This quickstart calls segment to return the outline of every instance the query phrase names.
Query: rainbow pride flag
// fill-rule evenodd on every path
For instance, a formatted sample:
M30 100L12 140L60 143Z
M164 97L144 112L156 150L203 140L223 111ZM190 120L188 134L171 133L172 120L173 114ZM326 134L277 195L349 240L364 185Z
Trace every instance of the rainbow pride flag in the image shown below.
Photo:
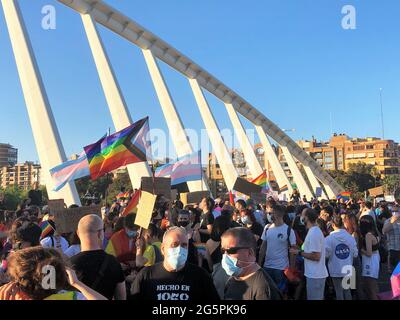
M288 187L286 183L284 186L283 184L283 186L279 188L279 192L281 193L287 191L288 191Z
M126 128L109 136L104 137L95 143L84 147L85 152L88 160L91 178L94 180L120 167L139 162L143 162L147 160L147 155L151 155L151 149L148 135L149 129L148 117L140 120Z
M137 190L134 194L130 200L128 204L124 209L121 215L121 216L125 216L131 213L136 213L141 193L141 190Z
M116 196L117 200L119 200L123 198L125 198L126 199L130 197L130 194L128 190L127 192L123 193L125 192L121 192Z
M262 192L264 193L268 192L269 189L270 191L270 186L267 180L267 175L265 170L263 173L251 181L253 183L262 187Z
M39 226L42 230L42 232L40 238L40 239L44 239L45 238L53 231L54 231L53 227L51 225L48 221L42 221Z
M336 198L338 199L336 200L343 199L345 201L346 201L350 200L351 194L351 192L341 192Z

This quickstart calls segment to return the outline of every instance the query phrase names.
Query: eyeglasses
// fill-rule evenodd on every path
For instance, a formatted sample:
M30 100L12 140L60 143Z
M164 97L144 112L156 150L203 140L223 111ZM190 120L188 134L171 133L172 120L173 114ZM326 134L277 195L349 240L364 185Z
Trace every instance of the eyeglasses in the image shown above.
M227 253L228 254L236 254L239 250L244 249L249 249L249 247L234 247L230 248L227 248L229 249L223 248L221 248L221 253L223 254Z

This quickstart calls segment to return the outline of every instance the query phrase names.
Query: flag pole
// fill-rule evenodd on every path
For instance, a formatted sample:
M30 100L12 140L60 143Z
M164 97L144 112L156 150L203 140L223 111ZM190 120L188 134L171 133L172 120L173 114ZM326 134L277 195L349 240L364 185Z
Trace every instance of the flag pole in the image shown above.
M107 206L107 199L108 195L109 183L108 184L109 180L109 174L107 171L106 178L107 182L107 186L105 192L105 206ZM109 126L108 131L108 136L112 135L111 134L111 129Z
M204 191L203 186L203 174L202 161L201 152L201 148L199 151L200 164L201 174L201 189L202 193Z

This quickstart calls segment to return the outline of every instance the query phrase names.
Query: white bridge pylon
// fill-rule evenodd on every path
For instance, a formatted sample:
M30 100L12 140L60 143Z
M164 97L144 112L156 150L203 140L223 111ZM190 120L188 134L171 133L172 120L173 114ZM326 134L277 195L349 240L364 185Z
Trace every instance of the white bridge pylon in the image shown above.
M323 185L329 198L343 191L342 187L287 135L265 116L235 92L176 49L132 20L102 1L96 0L57 0L81 14L83 23L114 124L117 131L129 125L132 120L96 27L97 22L142 49L142 51L178 156L190 153L194 151L184 131L184 127L159 67L157 60L161 60L186 77L190 83L212 145L223 174L228 189L232 190L238 176L202 90L207 90L224 103L237 136L248 166L253 177L261 174L262 170L240 121L239 114L249 120L255 127L279 186L287 185L289 194L293 191L290 183L269 141L269 136L279 145L291 161L291 173L302 194L310 198L315 190L311 190L297 167L295 159L303 166L312 188ZM49 170L65 160L65 155L52 114L45 92L29 41L28 35L18 8L17 0L1 0L5 14L11 40L36 144L49 192L52 188L52 184L49 178ZM138 187L142 176L150 176L150 169L146 163L127 166L134 189ZM49 193L50 198L64 198L67 204L80 203L74 184L70 184L58 193ZM204 180L189 183L190 192L208 188ZM33 110L40 110L42 129L36 120L37 116ZM43 127L43 116L46 120ZM42 99L34 99L41 95Z

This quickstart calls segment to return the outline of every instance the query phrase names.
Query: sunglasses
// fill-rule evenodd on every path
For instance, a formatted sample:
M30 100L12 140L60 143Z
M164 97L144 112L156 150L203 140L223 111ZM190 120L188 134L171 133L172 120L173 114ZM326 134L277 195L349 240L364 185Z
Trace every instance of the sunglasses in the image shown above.
M239 250L244 249L251 249L248 247L234 247L227 249L225 248L221 248L221 253L223 254L227 253L228 254L236 254Z

